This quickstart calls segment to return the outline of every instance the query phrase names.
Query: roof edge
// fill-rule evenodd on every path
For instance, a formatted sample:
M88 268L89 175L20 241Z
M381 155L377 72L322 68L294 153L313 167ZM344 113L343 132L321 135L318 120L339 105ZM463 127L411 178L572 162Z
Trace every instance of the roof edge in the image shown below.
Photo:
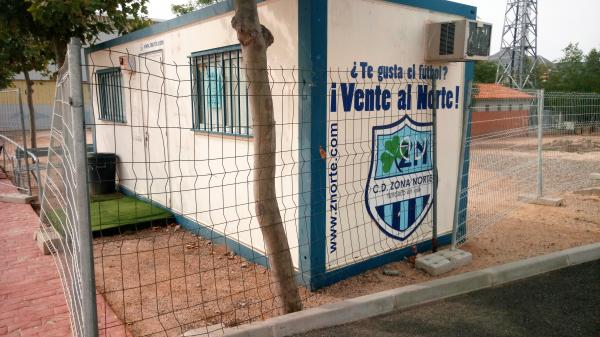
M385 1L393 3L401 4L413 7L431 10L448 14L452 14L464 17L470 19L476 19L477 7L456 2L452 1L444 0L425 0L427 1L419 0L385 0Z
M184 15L158 23L154 24L150 26L95 45L85 48L86 53L90 53L96 51L105 49L158 34L173 30L190 24L199 21L207 19L232 11L234 8L233 0L226 0L200 9ZM257 0L258 4L266 0Z
M199 21L207 19L232 11L234 8L233 0L226 0L178 17L158 23L150 26L98 44L85 48L86 54L116 46L129 42L148 37L152 35L166 32ZM384 1L420 8L457 15L472 19L476 19L477 8L473 6L451 1L443 0L429 0L425 1L419 0L386 0ZM267 0L256 0L257 4Z

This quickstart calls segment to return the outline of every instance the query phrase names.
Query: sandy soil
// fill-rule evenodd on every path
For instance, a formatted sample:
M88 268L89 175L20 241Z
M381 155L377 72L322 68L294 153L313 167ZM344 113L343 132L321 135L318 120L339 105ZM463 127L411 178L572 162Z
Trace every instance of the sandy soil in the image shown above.
M267 270L236 256L225 248L171 225L166 227L156 227L126 234L96 239L94 248L98 292L102 293L120 318L135 336L177 336L188 329L209 326L218 329L272 317L278 314L279 305ZM508 176L470 192L469 219L479 235L468 240L462 247L475 256L471 264L443 276L461 273L564 249L600 241L600 195L584 196L568 192L561 194L566 200L564 207L551 207L516 203L519 180ZM401 261L374 269L315 292L300 290L306 308L389 289L435 279L415 269L409 261ZM586 175L593 168L600 170L600 156L595 138L590 142L584 139L574 138L558 147L555 139L548 139L549 166L554 159L561 161L561 173L567 181ZM480 162L474 160L470 177L484 181L498 173L506 163L498 160L498 149L514 148L513 158L525 157L535 163L534 148L530 148L529 139L510 144L501 144L496 147L482 146L473 150ZM491 214L498 211L499 206L512 205L509 213L498 221L488 221ZM383 269L392 269L400 272L400 276L385 276ZM584 147L586 151L568 151L576 144ZM528 173L532 167L525 167Z

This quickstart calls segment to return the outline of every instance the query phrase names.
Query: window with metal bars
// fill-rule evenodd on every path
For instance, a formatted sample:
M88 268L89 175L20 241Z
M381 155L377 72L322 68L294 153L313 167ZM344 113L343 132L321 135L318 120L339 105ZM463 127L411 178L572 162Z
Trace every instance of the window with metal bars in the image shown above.
M99 109L99 117L103 120L119 122L124 123L125 121L123 110L123 102L121 78L121 69L117 67L115 68L109 68L96 71L95 76L97 86L97 97Z
M248 102L247 83L245 79L245 70L240 67L242 63L241 50L239 45L232 46L193 53L190 57L192 85L193 126L195 130L217 133L248 136L252 136L250 112L248 108Z

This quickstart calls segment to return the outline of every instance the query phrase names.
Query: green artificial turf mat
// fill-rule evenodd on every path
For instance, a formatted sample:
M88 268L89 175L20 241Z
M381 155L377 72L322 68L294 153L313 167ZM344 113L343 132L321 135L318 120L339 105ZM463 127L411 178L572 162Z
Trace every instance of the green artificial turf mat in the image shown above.
M98 231L128 225L150 222L156 220L173 218L171 213L149 203L137 199L133 197L116 194L106 196L94 197L90 207L92 231Z

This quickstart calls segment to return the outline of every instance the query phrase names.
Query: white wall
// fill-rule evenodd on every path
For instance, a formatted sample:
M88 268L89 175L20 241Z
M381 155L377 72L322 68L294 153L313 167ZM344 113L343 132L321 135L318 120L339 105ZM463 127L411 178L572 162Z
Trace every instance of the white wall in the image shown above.
M264 252L264 244L254 213L252 181L252 139L225 135L212 135L192 130L190 75L188 56L195 52L237 44L237 37L230 24L233 12L214 17L163 33L122 44L107 51L93 52L88 59L90 75L101 68L118 65L118 57L126 53L144 56L137 59L138 72L123 71L123 77L126 123L121 124L97 120L96 137L98 152L117 152L121 161L117 172L121 184L196 221L260 252ZM295 263L298 264L297 192L298 134L295 126L298 120L298 86L293 84L298 62L298 21L296 0L271 0L259 4L259 21L271 30L276 42L267 51L272 74L278 150L276 180L280 205ZM95 101L94 113L98 117L98 108ZM160 41L156 47L150 45ZM146 146L144 140L145 132L147 139Z
M338 139L339 160L338 177L339 199L337 203L336 250L331 253L330 248L332 242L331 227L332 209L328 203L326 224L327 242L327 269L333 269L393 250L431 239L431 210L418 229L404 241L391 238L383 233L367 213L365 202L365 189L368 178L371 158L371 136L373 126L389 124L398 120L407 112L413 119L423 122L431 121L431 110L417 110L414 97L412 109L406 112L394 108L398 90L406 87L409 82L413 84L413 97L416 96L416 86L430 81L399 79L378 81L377 79L353 79L349 74L354 62L365 61L375 66L396 64L404 66L425 64L424 57L426 38L426 26L427 22L446 21L460 18L454 16L382 1L366 0L329 0L328 16L328 65L331 70L330 82L342 83L356 83L359 88L373 88L377 85L392 90L392 109L388 111L357 112L353 109L349 112L340 111L341 100L338 93L338 112L328 114L328 138L331 124L337 122L340 128ZM464 65L460 63L441 64L448 67L447 79L437 82L438 88L460 86L460 99L458 108L438 110L438 153L439 157L438 228L440 235L448 233L452 228L456 181L457 177L464 89ZM334 159L329 155L328 162L328 175L331 171L330 166ZM331 192L327 197L331 204ZM328 177L328 192L331 184Z

